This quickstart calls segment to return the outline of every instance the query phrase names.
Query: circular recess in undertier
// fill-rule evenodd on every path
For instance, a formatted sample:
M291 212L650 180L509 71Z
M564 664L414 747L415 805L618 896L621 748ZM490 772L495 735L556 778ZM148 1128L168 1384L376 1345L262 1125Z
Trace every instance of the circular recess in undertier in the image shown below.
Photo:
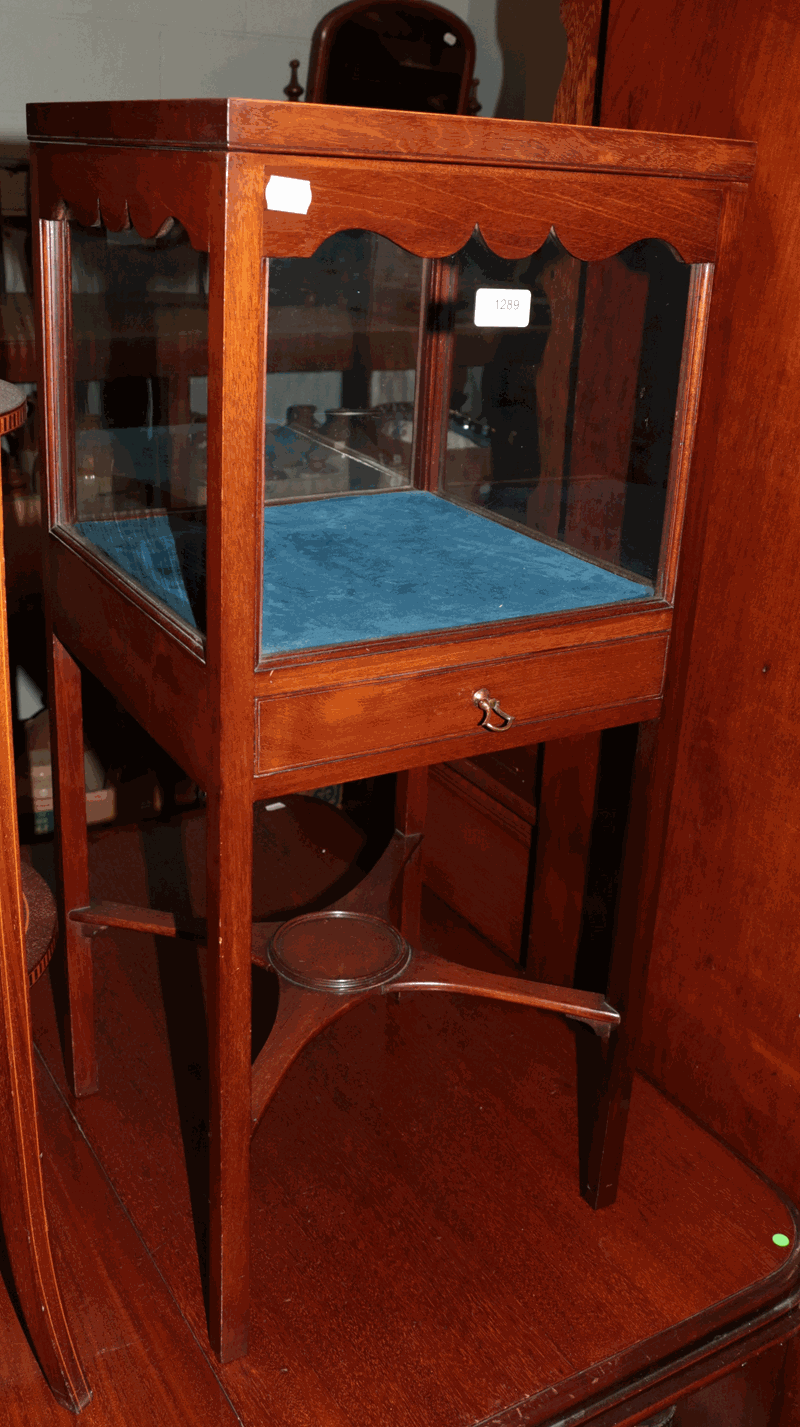
M402 971L410 959L410 948L401 935L388 923L376 917L341 910L308 914L288 921L274 935L268 957L275 970L293 984L326 993L343 994L377 987L392 979Z

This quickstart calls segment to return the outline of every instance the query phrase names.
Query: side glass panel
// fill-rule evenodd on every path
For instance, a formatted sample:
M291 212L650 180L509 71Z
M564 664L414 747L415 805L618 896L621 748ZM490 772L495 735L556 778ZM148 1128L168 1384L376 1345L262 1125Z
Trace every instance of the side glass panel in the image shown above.
M403 488L411 485L414 398L423 261L377 235L352 229L328 238L311 258L270 259L266 386L265 499L267 503L355 492Z
M74 485L62 493L63 518L152 595L159 598L192 626L205 629L205 553L208 285L207 255L194 250L184 229L176 220L156 238L145 239L132 229L120 232L70 223L74 377Z
M440 470L440 493L452 500L504 520L652 587L657 575L691 269L662 242L647 239L604 261L583 263L567 254L553 237L532 257L512 262L494 256L476 235L454 258L458 272L448 433Z

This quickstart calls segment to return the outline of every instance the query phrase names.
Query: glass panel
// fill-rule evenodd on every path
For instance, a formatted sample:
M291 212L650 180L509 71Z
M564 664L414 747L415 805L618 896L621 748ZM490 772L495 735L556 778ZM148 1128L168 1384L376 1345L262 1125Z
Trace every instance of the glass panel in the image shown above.
M413 413L423 261L376 235L352 229L327 239L311 258L271 259L269 271L265 493L266 502L409 486L411 482Z
M454 259L458 267L453 370L447 440L440 475L440 492L453 500L498 516L652 586L657 574L690 273L665 244L648 239L602 262L583 263L569 256L552 237L536 254L517 262L499 259L475 236Z
M75 439L75 492L65 493L64 510L68 521L130 575L190 623L204 629L204 549L205 545L208 285L207 255L193 250L185 230L175 220L157 238L144 239L134 229L118 232L71 223Z

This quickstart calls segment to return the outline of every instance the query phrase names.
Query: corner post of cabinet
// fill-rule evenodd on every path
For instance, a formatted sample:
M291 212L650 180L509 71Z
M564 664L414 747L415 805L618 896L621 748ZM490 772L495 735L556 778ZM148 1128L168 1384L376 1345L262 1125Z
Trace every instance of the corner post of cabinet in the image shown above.
M254 623L260 611L258 598L263 437L263 384L261 294L263 189L260 164L239 153L219 157L219 181L211 198L209 274L209 436L207 534L207 671L213 746L207 800L208 1019L210 1099L209 1331L213 1348L223 1363L247 1353L249 1306L249 1201L252 866L252 799L255 735L254 696Z

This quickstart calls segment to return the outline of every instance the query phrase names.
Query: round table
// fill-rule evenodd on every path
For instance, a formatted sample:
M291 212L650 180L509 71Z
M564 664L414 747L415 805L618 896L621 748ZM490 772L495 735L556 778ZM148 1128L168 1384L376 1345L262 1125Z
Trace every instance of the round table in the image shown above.
M26 952L26 966L29 986L33 985L45 971L52 957L57 938L57 916L55 900L49 887L40 874L29 864L23 861L21 865L21 874Z
M25 422L27 407L27 396L20 388L4 380L0 380L0 436L18 428Z

